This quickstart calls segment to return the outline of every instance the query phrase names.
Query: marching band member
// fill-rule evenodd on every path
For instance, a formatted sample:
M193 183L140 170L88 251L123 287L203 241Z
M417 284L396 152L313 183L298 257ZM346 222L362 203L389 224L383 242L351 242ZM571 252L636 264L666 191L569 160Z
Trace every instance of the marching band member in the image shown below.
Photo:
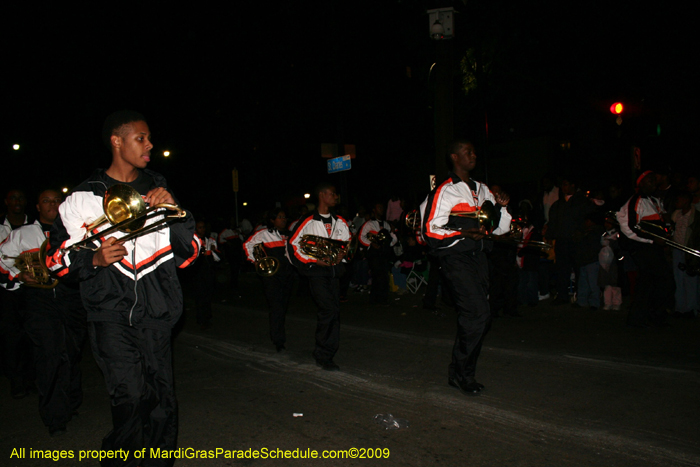
M386 305L388 301L390 264L393 254L392 248L398 240L391 227L387 221L383 220L385 209L383 203L376 203L372 212L372 218L363 224L360 230L359 237L360 244L366 248L366 254L372 279L370 298L371 303Z
M627 325L631 327L646 327L650 325L663 326L666 320L666 306L672 302L674 290L673 275L665 258L664 251L665 240L646 238L637 226L640 221L646 221L662 223L664 211L661 201L653 196L657 186L655 173L649 170L642 173L637 180L637 191L620 210L617 214L620 230L628 240L626 244L629 248L631 256L638 269L638 277L627 319Z
M32 344L23 327L23 312L26 307L23 288L10 293L5 288L0 288L0 350L0 355L4 356L2 363L6 374L10 380L10 390L12 398L19 399L25 397L33 379ZM25 212L27 202L25 194L21 189L10 189L4 199L7 212L0 222L0 242L6 239L13 230L31 222Z
M205 221L196 221L195 234L202 245L200 252L200 256L193 266L195 281L196 320L202 330L206 330L211 326L212 312L212 301L216 280L216 274L214 268L214 263L219 262L218 250L216 240L210 236L210 227Z
M231 290L238 291L239 274L243 260L242 249L242 245L244 237L237 225L235 218L231 218L230 223L231 226L223 230L218 237L218 244L222 249L229 264L230 272L230 280Z
M79 365L81 350L86 334L85 312L77 285L60 283L51 288L51 277L45 284L29 270L19 270L15 259L23 254L38 252L48 237L52 224L58 214L58 207L61 203L61 195L55 190L44 190L39 197L37 207L39 213L38 220L33 224L23 226L12 231L0 248L2 260L0 267L0 285L13 292L23 288L26 295L26 309L24 315L24 327L34 346L34 362L36 373L36 384L39 394L39 414L52 437L65 433L67 424L82 403L81 373Z
M87 180L78 186L59 208L59 215L52 228L47 261L50 270L62 279L79 281L83 303L87 311L88 331L94 358L103 373L111 402L113 429L103 438L102 449L112 451L123 449L132 451L144 449L148 458L149 448L176 449L178 420L172 368L171 333L183 310L182 294L176 271L191 264L199 254L200 244L194 234L195 224L190 212L182 221L162 224L159 229L126 241L119 241L125 234L119 231L92 240L98 250L66 249L84 239L86 228L104 212L103 203L106 190L116 184L125 184L136 190L148 205L176 204L164 177L146 169L153 148L149 128L143 116L133 111L121 111L108 116L103 127L103 138L112 155L112 162L107 170L99 169ZM160 461L130 457L125 463L120 459L103 459L102 465L153 465ZM104 231L108 226L99 226L92 230Z
M276 271L270 275L263 275L262 279L269 308L270 337L278 352L282 352L285 348L286 339L285 326L285 320L294 277L294 272L286 255L288 235L285 229L287 221L285 212L279 207L268 212L266 222L267 228L256 232L245 242L243 246L247 259L255 264L258 259L255 255L255 247L261 245L266 256L275 258L278 265Z
M421 206L422 232L432 254L438 257L444 277L455 303L457 314L457 334L453 348L452 361L449 366L448 383L467 395L478 395L484 388L475 378L475 369L485 336L490 327L491 317L488 300L489 276L487 260L484 250L492 246L484 238L487 232L475 219L461 218L452 222L458 230L445 228L451 220L449 215L453 210L477 212L487 201L501 205L499 221L492 234L501 235L510 231L511 217L506 208L510 198L503 192L494 196L485 185L471 179L470 175L476 165L476 154L472 142L459 140L451 144L446 162L454 168L446 181L432 191Z
M313 354L317 365L327 371L338 371L339 367L333 359L339 347L339 332L340 328L339 311L340 306L339 289L339 278L344 272L344 267L340 262L345 254L345 250L340 251L334 264L322 259L318 259L303 252L301 241L306 234L346 242L350 240L350 230L345 220L331 213L330 209L338 203L338 197L335 187L330 184L321 184L315 190L318 200L318 211L301 220L290 238L287 251L289 257L302 275L308 277L312 296L318 306L315 350Z

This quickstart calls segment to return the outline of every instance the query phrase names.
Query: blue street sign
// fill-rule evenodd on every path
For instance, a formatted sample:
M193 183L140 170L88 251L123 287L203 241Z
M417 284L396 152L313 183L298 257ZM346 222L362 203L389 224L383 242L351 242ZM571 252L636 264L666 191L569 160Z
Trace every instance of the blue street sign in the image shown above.
M329 159L327 163L328 173L332 173L344 171L351 169L351 155L345 155L337 158Z

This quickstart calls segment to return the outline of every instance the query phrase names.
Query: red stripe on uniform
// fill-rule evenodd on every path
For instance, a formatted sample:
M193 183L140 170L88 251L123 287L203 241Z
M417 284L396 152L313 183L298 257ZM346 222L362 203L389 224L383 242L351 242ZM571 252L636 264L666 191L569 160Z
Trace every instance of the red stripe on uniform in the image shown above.
M441 192L446 185L451 182L451 179L448 179L440 185L436 191L431 208L431 211L426 222L426 234L432 238L438 239L442 239L461 235L460 232L456 231L451 234L447 234L443 235L435 233L431 231L431 222L435 215L436 205L437 204L436 200L439 201L440 195Z

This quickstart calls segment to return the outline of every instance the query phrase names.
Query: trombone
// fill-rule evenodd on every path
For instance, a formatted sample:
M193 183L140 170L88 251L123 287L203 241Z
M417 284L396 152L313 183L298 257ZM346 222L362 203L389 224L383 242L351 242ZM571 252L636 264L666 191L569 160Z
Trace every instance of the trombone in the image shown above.
M99 248L91 244L100 238L117 231L126 232L126 236L119 238L118 242L122 243L137 237L159 230L164 223L174 219L180 219L186 217L187 213L177 205L166 203L161 203L153 206L147 207L141 195L133 188L124 184L115 184L106 191L103 202L104 214L87 226L86 238L62 250L63 253L74 250L83 249L95 251ZM87 234L107 222L112 226L91 236ZM145 225L147 220L163 214L163 217L147 226ZM170 214L166 214L154 212L161 208L176 212Z
M651 222L642 220L634 227L642 233L654 238L656 238L664 241L666 245L697 257L700 257L700 251L691 248L671 240L667 238L668 233L665 227ZM620 225L615 212L610 211L605 214L605 219L611 223L618 226ZM653 232L651 229L664 232L662 233Z
M664 240L666 245L697 257L700 257L700 251L691 248L671 240L666 237L668 233L664 227L647 221L640 221L636 226L638 230L647 235L659 239ZM664 234L653 232L649 229L659 230L663 230Z
M494 241L513 244L517 246L525 247L530 246L546 251L552 248L551 244L541 241L525 241L522 237L522 227L518 220L513 220L510 225L510 236L493 234L496 213L495 206L490 202L485 202L482 207L475 211L450 211L450 217L474 218L480 225L486 227L486 234L484 238ZM415 230L421 223L420 213L416 210L407 213L405 218L406 226ZM456 231L461 231L461 228L444 225L440 229Z

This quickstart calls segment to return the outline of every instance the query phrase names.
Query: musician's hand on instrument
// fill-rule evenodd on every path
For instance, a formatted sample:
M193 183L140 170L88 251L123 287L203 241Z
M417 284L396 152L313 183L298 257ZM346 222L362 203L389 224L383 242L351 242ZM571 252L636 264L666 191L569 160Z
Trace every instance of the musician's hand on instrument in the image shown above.
M166 189L162 187L158 187L151 190L147 193L145 198L145 202L152 206L159 204L176 204L174 199L171 193Z
M27 272L20 272L22 273L18 274L17 279L21 282L28 285L33 285L38 284L38 281L34 278L32 274L30 274Z
M113 237L111 237L106 240L102 244L93 257L93 266L107 267L116 262L120 261L127 253L126 248Z
M655 237L653 240L654 244L662 246L665 246L666 242L666 240L661 238Z
M327 267L331 266L332 265L327 262L319 259L319 260L316 261L316 264L320 266Z
M464 237L469 238L476 241L483 239L487 234L484 226L481 226L478 228L465 229L461 230L461 235Z
M501 192L494 195L494 196L497 202L500 206L507 206L510 200L509 196L506 192Z

